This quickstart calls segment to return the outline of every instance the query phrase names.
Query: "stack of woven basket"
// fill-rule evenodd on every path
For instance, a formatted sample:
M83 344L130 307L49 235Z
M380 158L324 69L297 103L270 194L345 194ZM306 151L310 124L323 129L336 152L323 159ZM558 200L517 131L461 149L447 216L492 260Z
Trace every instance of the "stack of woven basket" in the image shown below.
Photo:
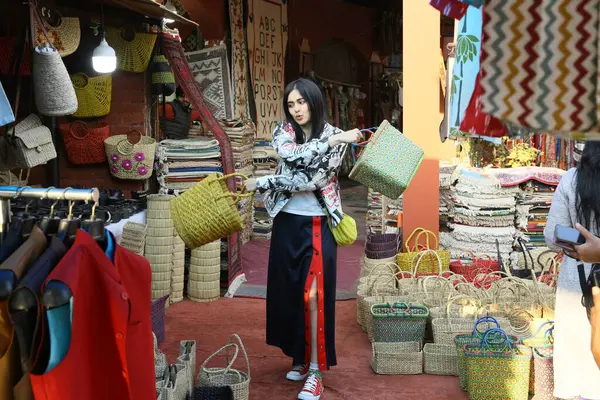
M171 282L171 292L170 300L171 304L178 302L183 301L184 297L184 285L185 263L185 244L175 231L172 246L172 259Z
M124 226L121 240L120 245L125 248L136 254L143 256L144 255L144 251L146 239L146 226L147 225L133 222L127 222Z
M147 205L147 229L146 238L145 255L152 267L152 300L157 299L170 294L172 285L171 279L171 275L173 267L173 251L174 229L170 211L170 200L175 196L154 194L148 196Z
M188 299L199 302L205 302L217 300L220 294L220 279L221 241L218 240L213 242L192 250L190 261L190 266L187 289Z

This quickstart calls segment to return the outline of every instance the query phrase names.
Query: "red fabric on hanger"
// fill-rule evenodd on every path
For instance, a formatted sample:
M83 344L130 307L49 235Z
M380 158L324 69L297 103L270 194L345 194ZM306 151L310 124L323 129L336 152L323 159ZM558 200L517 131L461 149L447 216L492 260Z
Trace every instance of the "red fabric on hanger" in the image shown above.
M71 343L67 356L57 367L42 375L31 375L31 382L36 400L137 400L156 399L153 343L151 323L151 270L148 260L116 245L113 265L101 248L88 233L79 230L73 245L45 281L57 280L66 284L73 294L72 325Z

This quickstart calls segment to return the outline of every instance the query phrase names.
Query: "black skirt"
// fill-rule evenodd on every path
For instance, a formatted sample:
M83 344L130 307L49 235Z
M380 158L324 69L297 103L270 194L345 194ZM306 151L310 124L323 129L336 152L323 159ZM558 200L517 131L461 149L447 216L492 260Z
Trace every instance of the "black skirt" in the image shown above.
M317 279L318 310L318 337L317 341L320 369L324 370L336 364L335 339L336 264L337 254L337 245L325 217L302 216L281 212L274 218L269 259L266 305L267 303L267 344L279 347L287 356L292 357L294 365L303 364L310 361L311 347L310 310L308 302L308 296L313 280Z

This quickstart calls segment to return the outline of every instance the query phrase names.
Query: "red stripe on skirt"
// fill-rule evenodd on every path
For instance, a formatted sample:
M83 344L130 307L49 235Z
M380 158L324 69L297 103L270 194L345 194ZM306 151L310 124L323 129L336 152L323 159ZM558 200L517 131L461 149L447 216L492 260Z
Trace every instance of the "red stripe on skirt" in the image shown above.
M307 364L310 362L312 346L311 323L311 318L309 298L313 280L316 279L318 317L317 320L317 330L318 362L320 370L327 370L327 364L325 338L324 289L321 226L321 217L313 217L312 241L313 245L313 254L305 285L304 299L305 309L305 332L306 350L305 355Z

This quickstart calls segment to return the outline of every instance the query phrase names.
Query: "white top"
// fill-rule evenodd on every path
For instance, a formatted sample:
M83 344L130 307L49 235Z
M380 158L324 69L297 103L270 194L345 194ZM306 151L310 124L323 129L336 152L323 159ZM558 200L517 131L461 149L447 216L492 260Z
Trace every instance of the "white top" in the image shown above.
M581 303L581 290L577 268L577 261L565 255L560 270L556 299L555 314L554 345L554 375L555 381L554 396L563 399L570 399L580 396L586 399L600 399L600 370L594 360L590 349L591 337L591 326L586 314L586 310ZM578 222L576 208L576 169L572 168L564 174L556 191L552 203L544 233L547 245L554 250L559 250L553 243L555 225L560 225L572 227ZM589 273L591 265L586 263L585 267L586 277ZM596 234L594 220L590 232Z
M301 192L295 192L289 201L284 206L281 211L292 214L306 216L324 216L325 214L320 205L314 193L309 191L305 191Z

